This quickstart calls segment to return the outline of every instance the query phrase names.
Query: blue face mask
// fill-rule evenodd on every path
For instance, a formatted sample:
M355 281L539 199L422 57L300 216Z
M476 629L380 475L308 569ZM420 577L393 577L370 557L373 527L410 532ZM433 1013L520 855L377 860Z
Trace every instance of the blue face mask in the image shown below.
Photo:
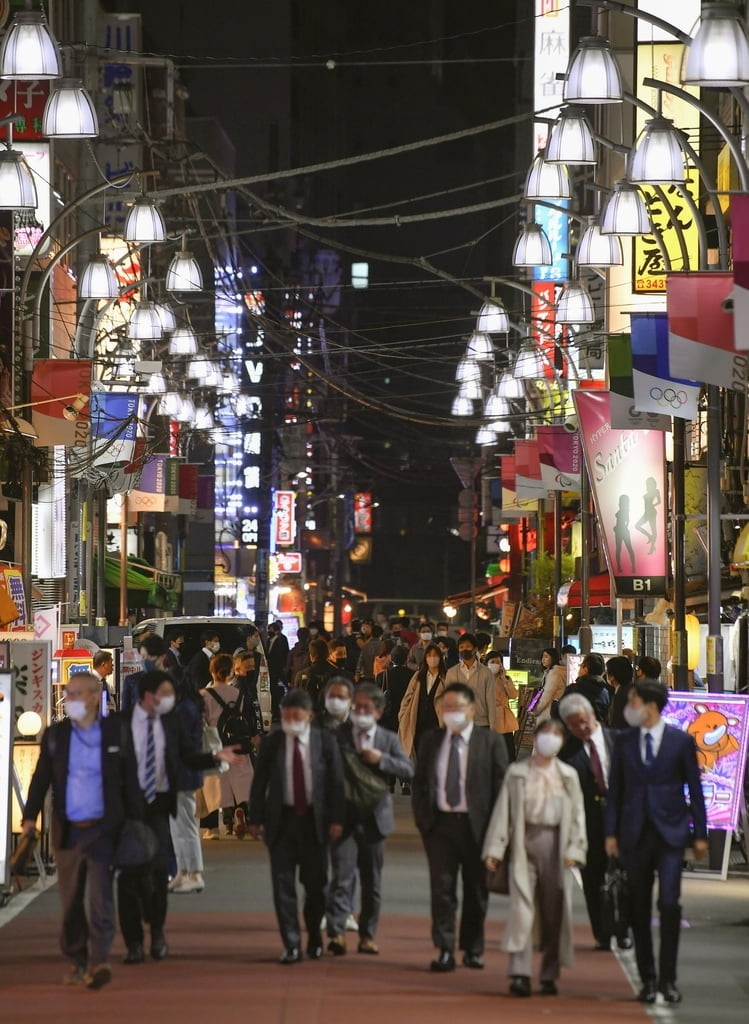
M149 671L154 670L156 666L154 659L148 658L144 658L143 661L144 670Z

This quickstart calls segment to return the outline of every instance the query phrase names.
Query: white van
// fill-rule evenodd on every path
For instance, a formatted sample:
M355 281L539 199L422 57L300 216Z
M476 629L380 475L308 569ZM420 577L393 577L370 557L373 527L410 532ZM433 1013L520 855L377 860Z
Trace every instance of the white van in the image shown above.
M175 632L184 632L185 641L182 656L185 665L202 648L201 637L206 630L215 630L221 644L221 652L233 655L236 649L244 647L248 629L258 629L250 619L201 616L145 618L132 628L133 647L137 650L140 641L146 634L155 634L165 639ZM260 662L257 685L258 700L265 730L269 731L271 727L272 713L270 678L262 639L259 635L256 649Z

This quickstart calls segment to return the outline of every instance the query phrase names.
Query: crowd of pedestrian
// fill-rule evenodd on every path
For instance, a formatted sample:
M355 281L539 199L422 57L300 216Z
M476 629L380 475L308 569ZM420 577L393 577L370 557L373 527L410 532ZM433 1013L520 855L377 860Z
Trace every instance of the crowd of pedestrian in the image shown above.
M169 952L165 929L168 893L199 892L204 886L199 817L207 839L219 834L219 813L226 833L264 839L269 851L273 893L285 966L303 959L295 880L303 886L307 958L345 955L352 920L359 954L376 955L385 843L394 826L393 795L398 785L410 798L428 862L434 954L430 971L455 971L457 949L466 968L483 969L484 925L489 895L486 874L506 867L509 908L502 944L509 955L510 993L531 996L532 951L540 943L540 994L555 996L561 967L571 964L572 869L579 867L596 949L634 946L644 1003L681 1000L676 984L681 858L691 833L698 856L706 849L706 822L694 741L660 718L667 696L657 659L585 655L576 679L568 686L564 652L547 647L542 654L540 685L524 721L534 729L532 750L518 758L517 689L488 633L453 635L447 623L433 624L424 616L413 632L407 619L383 625L363 618L346 637L329 637L317 621L300 630L290 649L280 621L269 624L266 653L277 721L266 733L258 701L257 630L235 652L221 652L219 635L209 629L187 665L182 660L183 633L141 641L142 671L128 677L119 711L102 718L102 673L75 675L66 688L64 720L46 729L23 817L23 831L31 832L48 788L52 787L53 835L63 913L61 948L72 964L66 981L98 989L111 978L109 953L115 932L115 877L119 918L129 966L145 960L144 926L150 927L150 957L161 961ZM629 876L632 934L606 926L599 893L611 858L619 858ZM115 870L115 850L125 819L145 822L153 833L156 851L145 864ZM659 876L660 950L656 967L650 928L653 880ZM457 928L459 876L462 889L461 927ZM214 732L219 742L206 749L205 736Z

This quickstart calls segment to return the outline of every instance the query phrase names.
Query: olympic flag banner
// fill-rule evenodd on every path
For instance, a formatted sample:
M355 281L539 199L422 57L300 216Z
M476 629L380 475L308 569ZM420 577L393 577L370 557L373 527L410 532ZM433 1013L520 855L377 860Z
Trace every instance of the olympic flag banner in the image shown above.
M611 426L620 429L654 429L670 431L672 427L671 416L643 411L638 403L636 396L633 367L632 341L629 334L609 335L607 346L607 377L610 393Z
M747 356L734 350L734 322L732 313L727 310L726 303L733 293L733 274L720 272L669 273L667 297L669 340L669 364L671 374L747 393L749 380L749 360Z
M663 312L630 313L633 381L635 403L637 410L692 420L697 418L701 384L696 380L680 379L670 374L668 313Z
M666 595L667 559L665 497L665 449L663 432L652 430L619 430L611 427L609 391L577 389L573 393L584 454L610 574L618 597L649 597Z

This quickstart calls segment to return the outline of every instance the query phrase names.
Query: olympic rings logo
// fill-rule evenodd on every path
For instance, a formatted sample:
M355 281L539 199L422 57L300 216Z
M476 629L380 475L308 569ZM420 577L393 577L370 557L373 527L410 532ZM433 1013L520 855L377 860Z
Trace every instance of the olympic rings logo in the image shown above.
M677 409L686 404L688 400L688 394L683 390L677 391L673 388L668 387L664 389L657 387L652 387L649 392L650 398L662 406Z

